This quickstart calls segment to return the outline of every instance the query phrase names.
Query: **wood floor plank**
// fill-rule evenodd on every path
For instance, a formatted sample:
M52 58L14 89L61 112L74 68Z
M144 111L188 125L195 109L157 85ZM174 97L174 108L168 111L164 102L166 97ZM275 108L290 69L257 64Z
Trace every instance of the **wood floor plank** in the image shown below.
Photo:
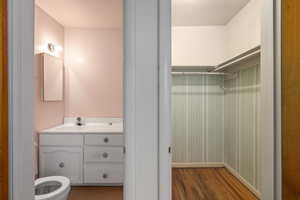
M256 196L249 191L241 182L232 175L224 168L203 168L199 169L173 169L173 185L172 190L173 196L173 200L257 200Z
M201 168L199 169L173 169L172 178L172 190L173 200L257 200L254 194L253 194L237 179L229 172L224 168ZM70 200L122 200L123 192L122 187L76 187L72 189L69 199Z

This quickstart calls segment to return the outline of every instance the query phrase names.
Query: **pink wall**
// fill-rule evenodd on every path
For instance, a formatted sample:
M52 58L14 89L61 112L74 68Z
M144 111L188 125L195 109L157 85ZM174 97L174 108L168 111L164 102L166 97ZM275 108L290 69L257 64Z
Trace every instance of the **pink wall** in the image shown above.
M41 87L42 75L40 70L41 66L39 62L40 60L40 53L44 51L45 44L50 42L56 45L64 46L64 27L44 12L43 10L36 6L35 9L35 71L35 76L34 74L36 88L35 101L35 128L36 132L46 128L49 128L62 123L63 122L65 102L64 101L52 102L45 102L41 100ZM58 55L63 59L63 51Z
M91 29L65 28L65 56L66 78L66 93L65 97L66 107L65 116L70 117L80 116L87 117L122 117L123 95L122 89L123 75L122 64L123 66L122 49L122 29Z
M123 88L122 84L123 80L123 52L122 29L93 29L65 28L42 10L36 6L35 37L35 46L36 68L35 78L36 84L36 96L35 111L36 115L35 126L36 131L51 127L63 123L63 117L69 117L79 116L88 117L122 117L123 103ZM64 101L56 102L45 102L41 100L41 86L42 76L39 63L40 53L45 51L45 45L50 42L63 47L64 50L58 55L64 59L65 69L65 78Z

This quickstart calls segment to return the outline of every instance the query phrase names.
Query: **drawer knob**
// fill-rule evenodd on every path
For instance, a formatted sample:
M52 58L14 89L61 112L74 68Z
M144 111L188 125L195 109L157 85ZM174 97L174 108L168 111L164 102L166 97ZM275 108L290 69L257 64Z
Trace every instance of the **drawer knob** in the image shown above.
M64 168L65 165L62 161L59 165L60 168Z
M103 158L108 158L108 153L106 152L105 151L102 155Z
M104 143L108 143L109 142L109 138L105 137L104 139Z
M104 173L102 176L103 179L107 179L108 178L108 174Z

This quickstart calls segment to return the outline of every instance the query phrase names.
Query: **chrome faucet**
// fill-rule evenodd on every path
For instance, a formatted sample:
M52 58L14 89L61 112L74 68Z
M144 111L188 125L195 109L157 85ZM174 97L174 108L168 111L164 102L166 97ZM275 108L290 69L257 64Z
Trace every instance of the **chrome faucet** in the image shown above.
M77 117L76 120L76 125L78 126L82 126L83 125L82 118L81 117Z

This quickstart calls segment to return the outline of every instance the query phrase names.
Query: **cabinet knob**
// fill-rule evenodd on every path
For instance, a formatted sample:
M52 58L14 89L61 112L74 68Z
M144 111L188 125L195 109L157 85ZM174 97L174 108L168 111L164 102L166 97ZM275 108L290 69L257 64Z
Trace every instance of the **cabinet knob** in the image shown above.
M108 174L104 173L102 176L103 179L107 179L108 178Z
M108 143L109 142L109 138L105 137L104 139L104 143Z
M106 152L105 151L102 155L103 158L107 158L108 157L108 153Z
M64 168L65 165L62 161L59 165L60 168Z

